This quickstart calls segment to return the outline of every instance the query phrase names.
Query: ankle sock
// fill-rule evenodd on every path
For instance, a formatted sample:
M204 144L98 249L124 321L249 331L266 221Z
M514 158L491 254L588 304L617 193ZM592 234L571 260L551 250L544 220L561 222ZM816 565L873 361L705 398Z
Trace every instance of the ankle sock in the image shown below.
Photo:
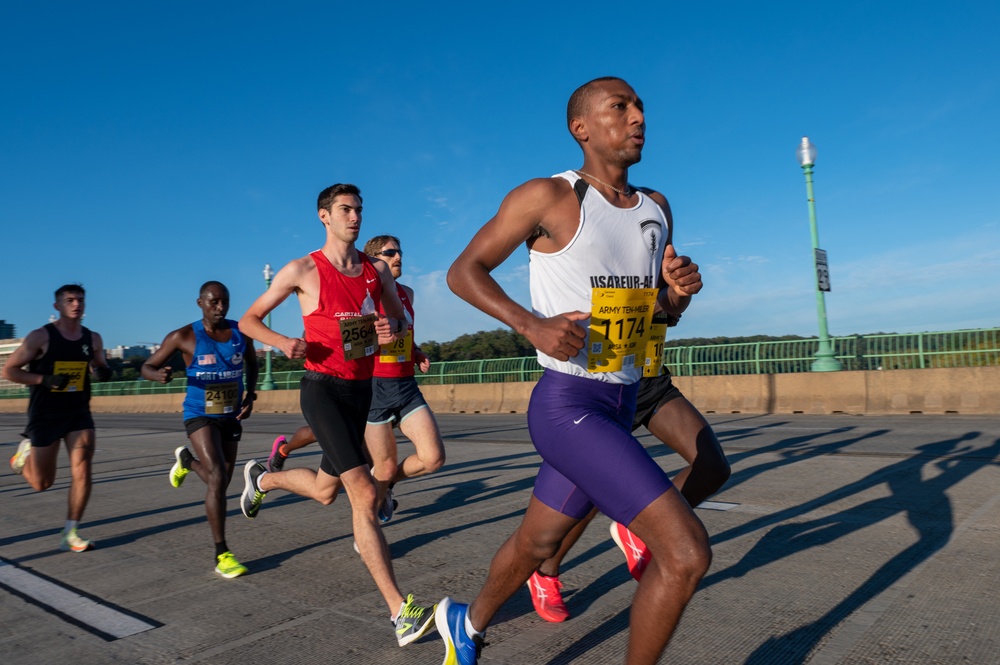
M67 520L65 524L64 530L64 534L68 534L72 531L77 529L80 521L74 520Z
M478 635L480 638L484 638L484 632L480 632L475 630L471 622L470 616L466 612L465 623L465 629L467 634L470 638Z

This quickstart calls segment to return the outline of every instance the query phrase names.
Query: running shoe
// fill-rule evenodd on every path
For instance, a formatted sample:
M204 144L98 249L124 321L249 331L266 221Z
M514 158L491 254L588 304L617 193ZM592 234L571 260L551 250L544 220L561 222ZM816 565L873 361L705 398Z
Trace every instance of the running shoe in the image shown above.
M82 538L77 534L77 529L73 528L68 532L63 532L60 544L59 551L70 551L80 553L85 552L93 548L93 542Z
M392 489L387 489L385 498L379 508L378 514L380 521L384 523L390 521L394 514L396 508L398 508L398 502L394 499Z
M193 456L186 446L181 446L175 449L175 458L176 460L169 473L169 478L171 485L175 488L179 488L183 483L190 470L191 463Z
M435 622L439 633L445 644L446 652L443 665L476 665L482 649L485 643L480 635L469 636L465 628L468 605L456 603L447 597L438 603L435 615Z
M407 596L406 601L399 615L394 622L394 627L397 640L400 647L404 646L420 638L434 627L436 604L429 607L416 605L412 594Z
M252 519L256 517L266 493L260 490L258 483L259 476L266 472L266 468L261 464L255 460L251 460L246 463L244 470L245 486L241 498L241 509L246 518Z
M562 584L557 576L545 576L535 570L527 582L534 608L541 618L549 622L557 623L565 621L569 616L569 612L564 603L561 593Z
M288 456L281 451L281 446L287 443L286 439L282 434L274 440L271 453L267 461L267 470L270 472L281 471Z
M228 579L234 578L242 575L248 572L247 567L240 563L229 550L217 556L217 565L215 568L215 572Z
M386 493L384 498L378 509L378 516L381 522L385 523L391 520L393 516L395 508L399 505L394 498L391 483L386 489ZM376 483L380 482L375 477L375 472L373 468L371 474Z
M31 452L31 440L26 438L19 443L15 453L10 459L9 463L12 470L19 475L23 473L23 469Z
M645 568L649 563L651 555L644 542L622 525L613 521L610 528L611 535L614 541L626 556L628 570L635 580L639 581Z

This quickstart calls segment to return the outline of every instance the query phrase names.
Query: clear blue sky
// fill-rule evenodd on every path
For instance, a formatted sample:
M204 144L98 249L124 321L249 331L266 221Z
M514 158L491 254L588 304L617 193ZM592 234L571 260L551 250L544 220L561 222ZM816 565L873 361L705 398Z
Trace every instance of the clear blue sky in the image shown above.
M435 3L172 2L5 3L0 11L0 192L4 266L0 315L24 334L48 320L55 286L81 281L88 290L88 326L103 333L106 345L158 342L168 331L197 318L197 287L208 278L229 284L236 319L263 288L263 264L279 266L320 246L324 236L315 212L316 194L334 181L358 183L366 199L362 238L386 232L400 236L405 252L403 280L416 289L417 341L448 341L464 333L501 326L451 295L443 280L448 266L511 189L525 180L581 166L581 155L565 129L565 102L575 86L600 75L619 75L630 81L647 105L647 145L629 180L664 191L674 207L676 245L701 265L705 284L673 337L817 333L805 183L794 153L801 136L808 134L819 149L815 177L821 245L829 254L833 290L827 299L831 335L1000 326L1000 208L999 204L1000 6L993 2ZM527 253L521 249L496 273L513 296L527 305ZM299 307L292 299L275 311L274 328L289 335L302 330Z

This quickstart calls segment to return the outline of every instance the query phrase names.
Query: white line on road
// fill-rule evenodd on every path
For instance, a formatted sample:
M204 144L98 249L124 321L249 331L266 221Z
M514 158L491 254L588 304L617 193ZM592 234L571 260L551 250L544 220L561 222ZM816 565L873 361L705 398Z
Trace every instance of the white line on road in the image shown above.
M701 503L696 508L719 511L728 511L740 505L736 503L704 501Z
M0 560L0 584L28 601L40 606L81 627L100 636L106 640L118 639L158 627L158 624L148 622L129 615L9 563Z

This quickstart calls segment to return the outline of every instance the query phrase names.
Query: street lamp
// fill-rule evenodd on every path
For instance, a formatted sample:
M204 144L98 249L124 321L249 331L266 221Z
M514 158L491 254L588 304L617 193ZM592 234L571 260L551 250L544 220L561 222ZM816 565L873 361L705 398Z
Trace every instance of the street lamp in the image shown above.
M272 347L269 345L265 345L265 372L264 379L258 389L268 391L276 388L272 375ZM268 290L275 273L268 262L263 269L263 274ZM266 317L266 324L269 329L271 325L271 313L269 312Z
M803 137L796 154L805 175L809 210L811 236L816 277L816 298L819 323L819 344L811 370L815 372L842 370L842 364L836 360L828 332L824 292L830 291L829 275L826 252L819 248L819 244L812 176L812 168L815 162L816 149L807 137Z

